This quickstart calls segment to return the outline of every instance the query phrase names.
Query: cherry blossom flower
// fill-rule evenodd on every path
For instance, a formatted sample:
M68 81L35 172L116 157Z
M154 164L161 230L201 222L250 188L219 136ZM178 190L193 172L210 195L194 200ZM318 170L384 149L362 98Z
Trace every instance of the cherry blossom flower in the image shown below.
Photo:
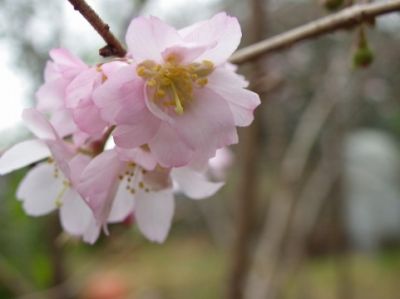
M241 31L237 19L221 13L208 20L177 30L154 17L140 17L132 20L126 35L128 53L127 57L89 66L63 48L50 51L51 60L46 64L45 81L36 93L37 109L26 109L23 114L24 122L37 138L16 144L0 157L0 174L5 174L20 168L36 163L19 185L17 194L27 214L34 216L45 215L55 210L59 211L61 223L65 231L90 243L96 242L102 228L108 235L108 223L122 222L129 217L135 220L140 231L151 241L163 242L169 233L174 213L174 193L179 192L194 200L211 196L224 185L209 178L221 180L232 159L224 147L238 141L236 126L249 126L253 120L254 110L260 103L258 95L246 89L248 82L240 75L236 74L236 67L227 60L240 43ZM98 148L103 149L111 131L115 144L99 153Z
M181 167L197 161L206 161L215 154L216 149L237 142L236 126L247 126L252 122L254 109L260 104L258 95L246 89L247 83L242 77L236 74L227 60L239 44L241 36L240 26L235 18L220 13L209 20L198 23L178 31L154 17L140 17L133 20L129 26L126 38L129 54L135 63L120 69L94 92L93 98L104 119L116 125L113 135L116 144L122 148L133 148L144 145L148 146L162 167Z
M219 182L215 183L209 181L204 174L195 171L187 167L169 169L160 167L147 148L125 149L117 148L103 152L93 159L82 173L79 188L87 201L99 223L104 223L110 216L111 206L115 206L116 197L124 198L124 205L120 204L120 209L124 211L128 209L132 212L139 229L150 241L163 242L167 236L172 221L174 210L173 180L186 195L194 199L201 199L212 195L222 187L223 183Z
M68 85L65 91L65 107L70 110L75 123L80 130L95 139L99 139L107 128L108 124L105 120L102 119L99 109L94 103L92 99L93 91L104 82L118 69L127 64L121 61L112 61L86 69L76 76Z
M50 115L50 120L59 135L63 137L77 132L77 127L73 120L71 111L65 107L65 99L67 86L82 72L89 68L86 64L67 50L65 49L59 48L50 50L50 56L52 60L47 62L44 74L45 83L36 91L36 97L37 103L36 107L39 111Z
M23 114L24 121L28 128L36 135L37 139L28 140L15 145L5 152L0 159L0 174L4 175L15 170L46 159L35 166L28 172L19 185L16 197L22 201L24 210L28 215L35 216L45 215L59 208L61 223L65 231L72 235L83 236L84 240L90 243L94 243L100 233L100 227L96 222L90 209L76 190L77 180L80 174L90 161L91 157L79 153L72 146L61 139L53 127L42 114L33 109L26 109ZM109 222L121 221L129 214L121 215L120 211L113 209L110 213Z
M93 90L105 81L113 72L127 63L120 61L113 61L90 67L65 49L54 49L50 51L50 56L53 60L47 62L45 72L45 82L38 90L36 94L37 104L36 108L40 111L50 115L50 120L57 132L62 137L72 135L76 144L80 145L91 140L99 139L109 124L100 117L99 110L94 104L92 100L92 96Z

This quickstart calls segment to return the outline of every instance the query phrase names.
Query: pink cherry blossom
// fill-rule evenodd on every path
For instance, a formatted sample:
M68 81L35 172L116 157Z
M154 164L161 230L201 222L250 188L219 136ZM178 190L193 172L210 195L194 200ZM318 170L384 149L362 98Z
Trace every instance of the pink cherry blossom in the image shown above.
M87 65L68 51L68 50L59 48L50 51L50 56L53 60L47 62L44 75L45 83L40 87L36 93L37 104L36 107L39 111L52 115L50 121L60 136L63 137L72 134L78 130L72 118L71 110L65 108L65 98L67 86L82 72L88 69Z
M105 219L110 219L111 207L115 205L115 201L121 202L120 210L125 212L128 210L133 213L139 229L150 241L163 242L167 236L172 220L174 211L173 180L187 196L196 199L204 198L212 195L222 187L223 183L210 182L204 175L186 167L169 169L160 167L150 152L144 148L139 148L127 150L116 148L102 153L92 160L82 174L79 189L87 201L99 223L105 223Z
M95 139L99 139L107 127L108 123L101 117L99 109L94 103L92 99L93 91L104 82L119 68L127 64L120 61L113 61L111 62L88 68L77 75L68 85L65 92L65 107L70 109L74 122L80 130Z
M122 148L133 148L144 145L148 146L162 167L181 167L200 160L205 161L214 156L217 149L237 142L236 126L247 126L252 122L254 109L261 103L257 94L245 89L247 83L242 77L236 74L231 66L226 63L228 58L238 46L241 38L240 26L235 18L220 13L209 20L198 23L178 31L154 17L140 17L133 20L129 26L126 38L129 53L135 63L121 68L94 92L93 97L94 101L99 108L104 119L116 125L113 135L116 144Z

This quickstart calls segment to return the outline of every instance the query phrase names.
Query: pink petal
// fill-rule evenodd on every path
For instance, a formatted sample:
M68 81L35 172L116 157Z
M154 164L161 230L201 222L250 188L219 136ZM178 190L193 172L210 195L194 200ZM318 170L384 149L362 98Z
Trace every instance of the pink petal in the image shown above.
M86 69L87 65L67 50L62 48L54 49L50 50L50 55L53 60L58 72L62 74L64 78L70 80L74 77L80 72Z
M208 49L216 45L213 43L209 45L184 45L177 46L177 45L169 47L162 51L162 56L164 60L166 60L171 56L173 56L178 60L176 61L182 64L186 64L191 62L202 54Z
M77 185L79 182L80 177L82 173L87 166L91 162L92 158L86 155L82 154L76 154L73 158L69 160L68 165L70 172L70 177L69 179L73 186Z
M128 46L128 50L136 62L139 63L145 60L152 60L158 62L162 62L161 52L166 48L174 45L182 43L182 41L177 31L172 27L155 17L152 16L148 17L140 17L133 19L128 28L126 36L126 42Z
M174 200L172 190L168 189L160 192L142 192L136 196L135 209L134 216L140 230L149 240L160 243L164 242L170 229L174 211Z
M46 82L49 82L57 79L62 78L62 77L59 71L58 71L56 63L55 63L52 61L47 61L46 64L44 72L44 78Z
M230 104L230 108L234 117L235 125L241 127L249 126L253 121L254 119L254 110L247 109L235 104Z
M182 167L180 168L175 168L171 171L171 175L173 179L178 185L179 189L186 195L191 198L196 199L202 199L211 196L217 192L224 184L223 182L217 182L217 183L209 181L204 174L195 171L187 167Z
M146 105L148 109L154 116L163 121L168 123L172 123L173 121L173 117L172 117L167 113L160 108L159 105L152 100L152 90L146 88L148 87L144 86L145 102Z
M208 87L217 93L228 102L235 121L235 125L240 126L246 126L250 125L254 118L254 109L261 103L258 94L240 87L246 85L244 80L239 76L229 70L218 68L209 77Z
M89 134L86 133L81 131L75 131L72 137L73 143L76 147L80 147L84 145L90 138Z
M118 148L117 146L115 149L117 152L120 159L120 160L128 162L134 162L147 170L152 170L156 167L157 163L157 161L152 153L139 147L130 149Z
M242 87L244 83L242 79L238 76L234 76L235 74L227 70L221 69L217 69L210 75L207 87L211 89L219 94L227 101L231 103L248 109L253 110L260 104L260 100L259 96L255 93L249 90L239 87Z
M136 66L127 66L121 68L105 81L103 84L96 88L93 94L93 101L100 109L103 119L110 122L129 123L139 117L146 108L144 100L144 88L145 82L136 75ZM116 121L117 116L118 116L118 120Z
M102 75L96 70L97 69L93 67L87 70L86 70L81 73L68 85L66 89L66 93L65 104L67 108L76 108L81 101L85 100L90 99L96 80Z
M183 38L185 42L189 42L197 44L209 44L216 41L216 46L207 51L196 59L197 61L208 60L212 61L214 64L218 65L225 62L229 57L237 48L240 42L241 36L242 36L240 26L236 18L226 15L226 13L219 13L209 20L200 22L189 27L179 31L179 33Z
M68 162L71 160L75 153L74 152L63 140L59 139L54 141L50 140L46 141L46 143L51 152L52 157L55 159L55 162L58 168L63 172L64 176L65 176L69 179L71 178L70 169Z
M0 159L0 175L3 175L41 160L50 156L50 152L46 144L39 140L28 140L17 144L12 147L3 154Z
M22 201L25 212L29 215L34 216L39 216L47 214L56 209L56 201L65 186L63 185L62 178L54 179L54 165L47 163L41 163L28 172L19 185L16 196Z
M208 166L208 162L210 159L216 155L217 147L217 146L214 147L210 146L206 149L198 149L194 154L190 162L187 166L197 171L203 172L207 170Z
M63 202L60 211L60 218L63 229L71 235L82 236L86 230L89 226L91 222L94 217L91 210L85 202L77 192L73 189L69 189L65 194L63 198Z
M115 73L122 68L129 65L128 63L124 61L120 61L116 60L117 61L112 61L101 64L101 65L99 68L104 75L106 76L106 80L108 80L112 75L113 77Z
M228 88L234 87L239 88L244 88L248 87L249 83L244 77L236 73L234 69L228 64L226 64L222 67L215 68L213 72L208 76L208 82L207 86L219 87Z
M214 153L215 149L237 142L237 136L232 113L226 101L218 94L208 88L204 88L195 90L193 102L187 108L183 114L175 117L174 127L182 139L188 144L194 148L208 152Z
M50 51L50 57L58 64L65 66L73 67L78 66L85 67L86 65L78 58L74 55L68 50L64 48L55 48L51 50Z
M96 219L100 225L106 223L119 183L118 176L124 169L125 164L119 161L116 151L106 151L95 157L88 165L83 172L79 184L76 186L79 192L87 202L92 210Z
M102 133L105 129L107 127L108 123L104 121L101 117L99 108L95 106L91 100L87 100L79 103L78 106L73 109L73 117L76 124L80 130L89 134L90 135L98 135Z
M22 116L24 123L30 131L40 139L46 139L53 140L57 138L57 135L54 129L48 120L44 116L43 114L36 110L32 108L27 108L29 109L24 109Z
M164 122L160 127L157 133L152 140L150 140L148 144L152 152L161 166L166 167L177 167L185 165L190 161L193 151L189 146L184 143L174 130L174 129Z
M62 138L73 134L78 129L72 117L71 112L69 109L58 109L51 113L51 117L50 121L58 135Z
M145 123L139 123L136 125L120 125L116 127L112 134L115 142L119 147L126 148L134 148L142 145L147 143L154 137L157 132L160 125L160 121L152 121Z
M57 78L57 79L44 83L38 90L35 95L37 102L37 110L44 112L51 112L64 106L65 90L68 82L62 78Z

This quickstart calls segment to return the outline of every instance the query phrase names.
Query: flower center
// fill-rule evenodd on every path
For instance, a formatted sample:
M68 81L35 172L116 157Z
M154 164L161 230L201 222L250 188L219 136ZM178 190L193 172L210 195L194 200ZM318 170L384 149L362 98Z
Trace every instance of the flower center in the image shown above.
M193 90L194 86L200 88L205 86L208 82L207 76L214 70L214 66L211 61L205 60L200 63L192 63L185 65L179 64L174 56L170 56L163 65L157 64L153 61L147 60L141 63L137 67L137 74L147 81L147 86L151 88L154 93L153 98L154 102L166 108L172 107L176 113L180 115L183 114L185 107L193 98Z

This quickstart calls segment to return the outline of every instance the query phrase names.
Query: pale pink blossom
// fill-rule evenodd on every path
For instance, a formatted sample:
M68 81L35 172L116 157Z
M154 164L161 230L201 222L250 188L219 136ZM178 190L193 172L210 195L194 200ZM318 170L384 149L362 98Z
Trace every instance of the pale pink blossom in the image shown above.
M116 70L120 67L127 64L121 61L113 61L90 67L65 49L54 49L49 52L52 60L47 62L45 70L45 82L38 90L36 94L37 103L36 108L40 111L50 115L50 120L56 131L62 137L72 135L76 144L80 145L100 138L107 127L108 123L101 118L98 107L94 105L92 98L92 94L95 88L104 82Z
M0 174L2 175L37 162L40 162L29 171L20 183L17 192L17 198L22 201L23 207L27 214L33 216L41 216L58 209L60 214L60 221L65 231L72 235L82 236L85 241L92 243L97 239L101 228L96 222L91 210L76 190L77 180L83 170L92 159L88 156L81 154L70 144L62 140L53 127L42 114L33 109L26 109L23 114L24 122L37 138L16 144L3 154L0 160ZM123 220L128 214L121 216L110 212L110 222Z
M59 48L50 50L51 60L47 62L44 74L45 83L40 87L36 93L36 97L37 103L36 108L42 112L50 115L50 121L55 128L58 134L62 137L76 133L77 129L72 117L70 109L66 109L65 104L66 91L67 87L72 81L76 77L82 72L89 68L86 64L67 50L65 49Z
M120 69L94 92L93 98L104 119L116 125L113 135L116 144L123 148L133 148L144 145L148 146L162 167L181 167L197 161L206 161L213 156L218 148L237 142L236 126L247 126L252 122L254 109L261 103L257 94L245 89L247 83L242 77L236 74L230 64L226 63L228 58L239 45L241 34L238 20L221 12L209 20L198 23L178 31L155 17L140 17L133 20L129 26L126 38L129 54L135 63Z
M121 67L126 65L126 63L119 61L114 61L91 67L79 73L68 85L65 91L65 107L70 110L75 123L80 130L95 139L100 138L108 126L108 122L101 117L99 109L94 103L92 97L93 91L110 77L117 70Z
M110 218L111 207L115 205L116 200L123 204L119 205L121 211L127 211L132 212L139 229L150 241L163 242L167 236L170 229L174 211L173 180L185 194L194 199L201 199L212 195L222 187L223 183L219 182L215 183L207 180L206 176L187 167L169 169L160 167L150 152L145 148L139 148L127 150L116 148L102 153L92 160L82 174L79 189L92 209L97 220L104 224L106 219Z

